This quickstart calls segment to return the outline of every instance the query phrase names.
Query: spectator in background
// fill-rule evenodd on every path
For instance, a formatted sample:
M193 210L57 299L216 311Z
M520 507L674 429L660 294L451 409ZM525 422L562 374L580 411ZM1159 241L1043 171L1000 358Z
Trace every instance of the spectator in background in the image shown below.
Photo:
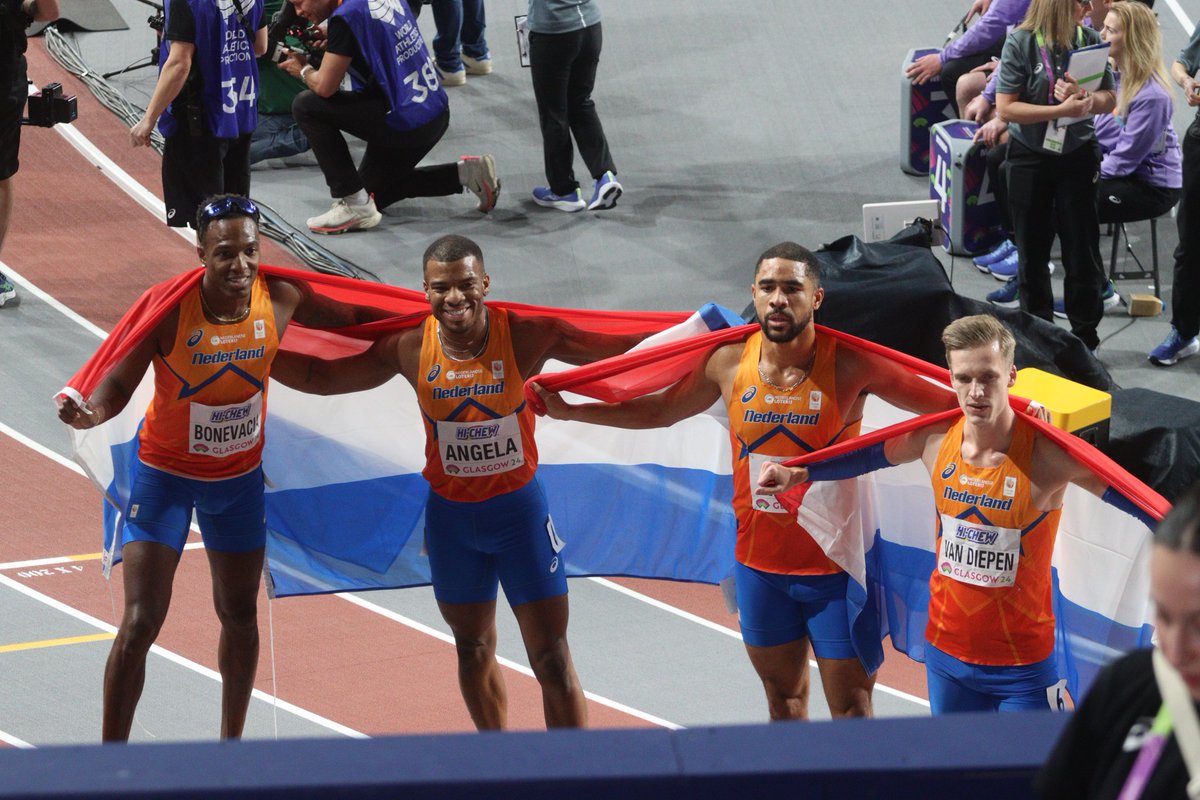
M1068 723L1034 784L1038 796L1050 800L1093 800L1097 798L1189 798L1189 770L1175 733L1186 723L1178 713L1195 714L1194 705L1200 701L1200 643L1194 621L1200 616L1200 483L1188 490L1156 529L1150 560L1150 593L1154 601L1157 650L1138 650L1118 658L1101 672ZM1173 694L1163 688L1164 682L1177 688Z
M1087 91L1065 73L1071 49L1099 43L1099 34L1077 25L1077 0L1033 0L1024 22L1007 37L1001 60L996 95L999 117L1009 124L1008 191L1019 261L1019 300L1021 309L1047 320L1053 320L1053 295L1050 282L1049 255L1056 232L1060 239L1064 272L1064 299L1072 331L1093 354L1100 344L1096 328L1104 312L1101 297L1106 283L1099 251L1099 230L1095 184L1099 176L1100 157L1092 121L1093 114L1110 112L1116 106L1111 71L1107 66L1095 93ZM1073 124L1059 126L1059 119L1081 119Z
M148 146L155 122L165 139L162 173L167 225L174 227L194 226L197 210L205 198L221 193L250 194L249 139L257 124L258 66L254 57L266 53L267 41L263 0L244 0L239 4L200 0L170 0L165 7L165 30L160 55L159 79L142 118L130 131L133 147Z
M922 84L940 76L942 86L953 108L955 118L960 114L960 102L956 89L960 79L975 68L1000 56L1005 36L1009 28L1019 22L1024 16L1031 0L976 0L968 11L967 20L978 13L980 19L962 35L939 52L929 54L918 59L907 68L906 74L913 83ZM981 84L974 89L977 93Z
M548 186L533 189L533 199L538 205L568 212L612 208L623 192L601 123L591 96L602 46L602 31L598 4L592 0L529 0L528 29L533 88L538 108ZM590 200L586 200L573 172L572 135L594 181Z
M463 157L456 162L425 167L416 166L443 136L449 125L448 101L408 3L399 0L290 0L299 15L316 24L327 22L327 46L319 66L311 65L305 55L292 51L280 67L304 82L307 89L295 97L292 112L308 139L334 200L329 212L306 220L313 233L330 234L375 227L382 219L379 209L405 198L455 195L467 188L479 198L479 211L488 212L494 207L500 187L491 155ZM343 132L366 141L366 152L356 169ZM341 82L350 72L354 91L340 91Z
M1183 186L1177 214L1179 242L1175 252L1171 329L1166 339L1149 353L1148 360L1159 366L1172 366L1181 359L1200 352L1200 218L1200 187L1196 184L1200 173L1200 114L1186 131L1182 148ZM1187 45L1172 65L1171 77L1182 88L1189 107L1200 107L1200 84L1194 76L1200 67L1200 27L1198 25Z
M1096 138L1102 154L1098 192L1098 219L1100 223L1114 223L1155 218L1168 212L1179 199L1182 177L1180 146L1172 123L1173 105L1161 52L1161 34L1157 19L1148 6L1138 2L1112 2L1106 15L1102 35L1110 47L1110 57L1116 67L1117 103L1114 113L1097 115L1094 121ZM1120 298L1109 280L1103 296L1106 306L1116 305ZM1055 301L1055 316L1066 317L1062 302Z
M492 61L485 37L485 19L484 0L428 0L435 22L437 33L432 43L436 65L444 87L465 85L467 75L484 75L492 73Z
M265 13L272 19L268 29L269 53L259 58L260 86L258 100L258 123L251 136L250 151L250 163L254 164L269 159L289 157L306 152L309 148L307 139L292 116L291 107L296 95L305 88L302 82L276 67L276 46L282 47L286 30L298 21L293 6L283 0L265 0Z
M14 205L14 177L19 167L18 161L22 116L28 94L25 52L27 45L26 28L30 20L53 21L59 17L59 0L0 0L0 251L2 251ZM16 298L16 289L6 276L0 271L0 307Z

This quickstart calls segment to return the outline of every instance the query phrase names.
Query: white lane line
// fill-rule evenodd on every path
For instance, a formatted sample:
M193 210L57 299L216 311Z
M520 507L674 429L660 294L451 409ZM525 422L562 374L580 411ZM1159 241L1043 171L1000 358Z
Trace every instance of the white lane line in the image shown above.
M114 162L98 148L79 130L73 125L58 125L53 128L91 163L95 166L113 183L154 216L159 223L166 223L163 201L156 196ZM190 244L195 244L195 238L190 228L170 228Z
M590 580L600 585L628 596L639 601L735 639L742 642L740 632L661 601L605 578L591 576ZM877 683L874 688L878 691L888 694L926 708L931 708L928 700L885 685ZM814 669L818 668L817 661L809 659L810 666Z
M35 749L33 745L3 731L0 731L0 742L3 742L13 747L21 749Z
M6 435L19 443L52 460L59 465L67 468L79 475L86 477L84 471L79 465L56 452L27 437L4 423L0 421L0 434Z
M35 285L6 263L0 261L0 270L12 280L26 291L61 313L101 339L106 338L107 332L97 326L64 304Z
M117 631L115 627L55 599L41 593L4 575L0 575L0 586L6 586L22 594L98 629L115 635ZM276 698L255 688L251 696L264 702L276 705L279 709L334 732L352 738L368 738L365 734L282 700ZM219 673L213 670L157 645L152 645L151 652L189 670L220 683L221 679Z
M1190 37L1195 29L1195 25L1190 19L1179 4L1177 0L1164 0L1173 13L1183 28L1186 36Z
M412 628L417 631L452 645L454 641L452 636L436 629L355 595L346 593L340 593L336 596L362 608ZM671 730L680 730L682 726L611 699L585 690L584 694L590 700L634 717ZM531 669L519 663L497 655L497 661L502 665L527 676L534 677Z
M6 562L0 562L0 571L7 571L63 564L77 564L83 561L98 560L102 559L102 553L81 555L52 557L24 561ZM184 544L184 550L204 549L203 541Z

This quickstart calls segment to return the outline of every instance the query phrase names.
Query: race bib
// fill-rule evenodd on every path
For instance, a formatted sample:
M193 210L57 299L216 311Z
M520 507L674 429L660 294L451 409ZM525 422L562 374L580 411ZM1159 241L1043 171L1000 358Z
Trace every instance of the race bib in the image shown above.
M756 511L779 514L789 514L788 510L778 502L775 495L763 495L755 494L755 490L763 464L769 462L778 463L787 460L788 456L772 456L750 452L748 456L749 484L752 498L752 506Z
M938 555L938 569L944 576L965 584L987 587L1009 587L1015 585L1019 562L1021 538L1020 529L1004 528L956 518L941 514L942 530Z
M471 422L437 421L438 445L444 471L448 475L460 477L479 477L506 472L522 466L525 461L519 423L516 415L509 415L499 419Z
M261 436L262 418L262 395L260 391L247 400L239 403L221 406L210 406L195 402L190 403L189 452L221 458L251 449L257 444Z

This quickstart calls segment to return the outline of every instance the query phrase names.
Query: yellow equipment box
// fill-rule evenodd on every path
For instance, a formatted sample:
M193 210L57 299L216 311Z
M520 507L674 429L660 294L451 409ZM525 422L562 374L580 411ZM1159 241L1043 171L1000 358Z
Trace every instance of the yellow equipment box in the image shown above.
M1104 446L1108 440L1111 411L1111 395L1107 393L1034 368L1026 368L1018 371L1016 383L1010 390L1012 394L1039 402L1050 412L1052 425L1073 434L1096 446Z

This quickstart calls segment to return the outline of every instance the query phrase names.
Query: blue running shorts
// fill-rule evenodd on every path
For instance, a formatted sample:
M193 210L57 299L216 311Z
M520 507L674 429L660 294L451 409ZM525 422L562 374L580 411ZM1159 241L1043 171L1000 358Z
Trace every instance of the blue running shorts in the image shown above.
M554 529L541 483L535 478L519 489L481 502L453 502L430 491L426 508L425 544L430 563L435 596L439 602L459 604L487 602L496 600L498 584L503 586L509 605L514 606L567 593L565 566L559 554L563 546Z
M858 658L851 641L846 596L848 576L844 573L829 575L788 575L765 572L737 563L735 569L739 622L745 644L757 647L770 647L810 638L816 657L826 659Z
M953 657L931 645L926 646L926 667L929 698L932 714L979 711L1059 710L1063 708L1061 694L1063 683L1059 681L1053 656L1032 664L1016 666L993 666L972 664Z
M188 534L194 507L206 548L214 551L238 553L264 548L266 535L264 486L261 466L241 476L222 480L198 480L165 472L138 461L135 466L129 502L126 508L122 545L135 540L162 543L181 553Z

